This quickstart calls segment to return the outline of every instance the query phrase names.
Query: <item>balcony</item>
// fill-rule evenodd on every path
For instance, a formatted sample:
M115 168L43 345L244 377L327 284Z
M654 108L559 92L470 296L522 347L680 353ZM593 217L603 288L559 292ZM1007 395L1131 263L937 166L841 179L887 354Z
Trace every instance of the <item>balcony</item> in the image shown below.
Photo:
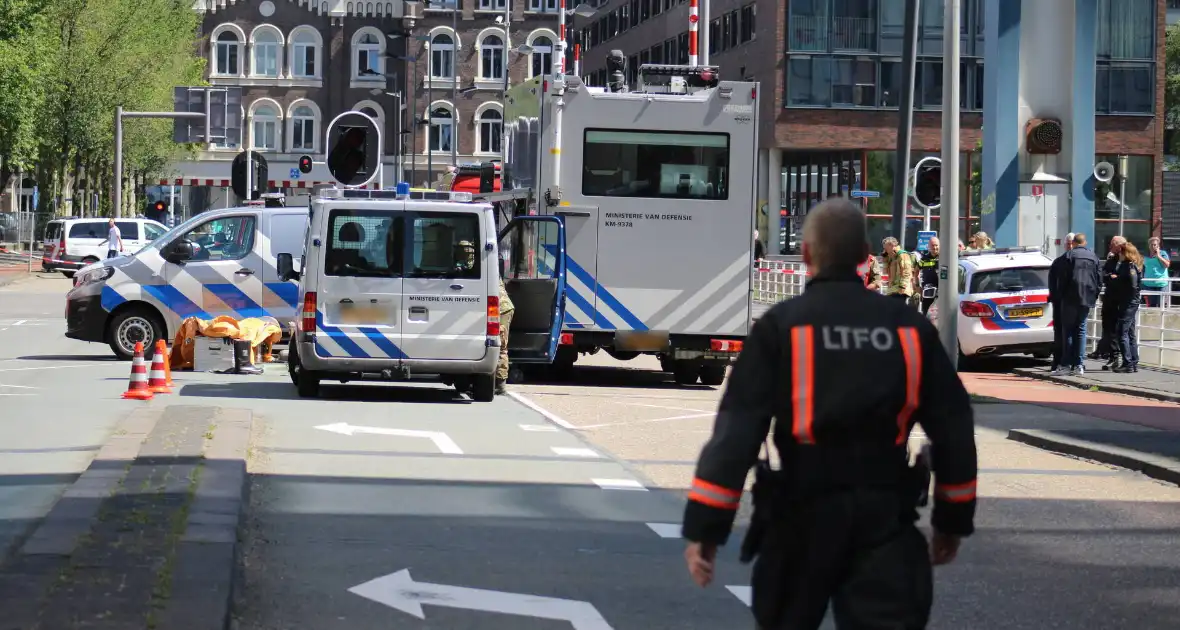
M799 52L816 52L839 51L872 52L877 48L876 20L872 18L842 17L829 18L825 16L816 17L794 16L790 19L790 33L789 50Z

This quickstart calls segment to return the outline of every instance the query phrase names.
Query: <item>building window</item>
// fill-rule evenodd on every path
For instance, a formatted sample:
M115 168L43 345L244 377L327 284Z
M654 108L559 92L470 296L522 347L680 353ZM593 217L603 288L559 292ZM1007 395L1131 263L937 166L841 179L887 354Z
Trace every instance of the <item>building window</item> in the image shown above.
M299 150L314 151L316 134L315 132L316 116L310 106L298 106L292 112L291 147L293 151Z
M253 148L263 150L279 150L279 138L278 129L279 119L277 110L266 104L255 108L253 115L253 136L252 140Z
M857 107L875 107L877 86L876 76L877 64L870 60L862 60L850 58L834 60L832 68L832 96L831 101L833 105L847 105Z
M496 10L503 11L505 7L505 0L479 0L478 7L479 10Z
M1096 112L1109 114L1149 114L1154 112L1155 92L1155 0L1098 0L1098 32L1097 47L1098 65L1096 75Z
M239 58L241 42L232 31L224 31L217 36L216 47L215 74L226 76L239 76Z
M556 12L558 7L558 0L529 0L529 11L538 12Z
M364 32L354 43L355 57L354 78L381 78L381 63L382 45L380 39L374 33Z
M551 39L545 36L539 36L534 38L531 44L532 51L530 54L530 77L534 76L547 75L552 72L552 61L553 45Z
M825 57L793 57L788 60L787 95L787 105L792 106L817 107L828 107L831 103L830 89L832 81L830 66L830 59Z
M430 43L431 59L430 70L432 78L452 78L454 74L454 40L450 35L441 33L433 37Z
M252 49L252 75L260 77L277 78L279 74L280 61L279 54L281 43L279 35L270 28L264 28L257 31L253 38Z
M444 105L439 105L430 111L429 126L429 138L428 147L431 152L451 152L454 139L454 118L451 109Z
M291 36L291 75L297 78L315 78L317 74L317 61L319 46L317 36L314 32L307 30L299 30Z
M681 65L687 65L689 62L688 33L686 32L679 35L678 40L679 43L678 48L678 58L677 63Z
M729 135L721 133L609 130L586 130L583 148L582 195L587 196L723 200L728 198L727 181L728 177Z
M896 108L900 105L903 65L897 61L879 61L873 57L853 56L828 56L794 55L788 61L787 107ZM943 67L941 60L919 57L915 77L915 109L937 110L942 107ZM960 108L965 111L983 111L983 60L976 58L963 59L960 71Z
M740 42L743 43L751 41L755 38L756 5L751 4L744 6L741 10L741 15Z
M480 44L480 78L492 80L502 80L504 67L504 43L502 38L494 34L488 34Z
M1151 114L1154 110L1155 82L1154 64L1118 63L1099 63L1096 75L1096 112L1106 114Z
M488 109L481 113L478 121L479 135L477 152L497 154L501 152L502 126L502 115L496 109Z

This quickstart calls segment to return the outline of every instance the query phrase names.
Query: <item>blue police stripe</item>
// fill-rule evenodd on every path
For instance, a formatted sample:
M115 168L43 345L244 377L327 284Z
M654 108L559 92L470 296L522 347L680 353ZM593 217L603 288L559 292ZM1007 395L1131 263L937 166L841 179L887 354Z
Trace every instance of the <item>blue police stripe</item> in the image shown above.
M563 322L563 326L571 328L584 328L584 324L578 322L574 316L567 310L565 313L565 317Z
M358 328L363 333L380 349L385 352L388 357L398 359L404 359L409 357L385 336L375 328Z
M582 311L590 316L598 327L608 329L612 329L616 327L601 314L597 312L589 302L574 290L571 286L567 285L566 290L566 295L569 300Z
M222 283L202 285L204 288L223 302L231 309L237 312L241 318L261 317L267 315L265 310L236 286L232 284Z
M102 309L108 312L112 311L127 301L125 298L109 286L104 285L102 289L100 301Z
M623 319L632 329L645 331L650 329L637 317L622 305L620 301L606 289L598 284L595 278L567 254L566 259L568 269L584 284L589 288L595 290L598 296L606 305ZM555 254L556 246L546 245L545 247ZM596 323L600 315L595 312Z
M317 340L314 344L315 351L317 356L328 357L332 356Z
M266 286L269 290L281 299L288 305L297 309L298 307L299 292L298 285L290 282L282 282L280 283L267 283Z
M210 315L186 297L177 289L169 285L141 285L142 290L147 293L183 319L189 317L197 317L201 319L213 319Z
M372 358L345 333L338 328L325 325L323 319L322 311L316 310L316 320L317 328L338 344L347 353L354 358Z
M987 319L1003 330L1008 330L1029 329L1030 327L1028 323L1024 321L1016 321L1004 319L1002 308L992 300L988 299L979 300L980 303L990 306L997 315L996 317Z

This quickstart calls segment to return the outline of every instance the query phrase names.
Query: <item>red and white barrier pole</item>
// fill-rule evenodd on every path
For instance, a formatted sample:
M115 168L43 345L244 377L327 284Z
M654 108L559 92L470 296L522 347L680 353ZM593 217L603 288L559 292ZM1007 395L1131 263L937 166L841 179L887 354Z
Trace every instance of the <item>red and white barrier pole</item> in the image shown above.
M566 33L566 7L565 0L559 0L559 12L557 52L557 67L554 74L561 75L565 75Z
M698 35L699 11L698 0L689 0L689 38L688 42L689 52L689 66L695 67L698 66Z
M573 72L575 76L580 76L580 50L581 48L580 43L576 43L574 47L574 57Z

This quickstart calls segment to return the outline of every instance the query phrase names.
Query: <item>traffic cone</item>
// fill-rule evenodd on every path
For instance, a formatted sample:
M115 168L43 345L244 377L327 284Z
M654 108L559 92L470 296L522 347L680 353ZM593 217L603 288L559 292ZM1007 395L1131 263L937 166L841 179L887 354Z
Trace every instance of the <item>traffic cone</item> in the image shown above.
M164 362L164 358L166 350L162 351L160 346L163 342L157 344L152 363L149 378L148 387L151 392L160 394L171 393L171 390L166 381Z
M170 365L171 361L170 352L168 351L167 344L163 339L157 340L157 354L162 354L164 357L164 368L165 382L168 387L172 387L174 384L171 378L171 372Z
M153 392L149 389L148 380L147 367L144 362L143 350L143 346L142 342L137 342L135 348L135 354L132 365L128 390L123 395L123 399L151 400L154 396Z

